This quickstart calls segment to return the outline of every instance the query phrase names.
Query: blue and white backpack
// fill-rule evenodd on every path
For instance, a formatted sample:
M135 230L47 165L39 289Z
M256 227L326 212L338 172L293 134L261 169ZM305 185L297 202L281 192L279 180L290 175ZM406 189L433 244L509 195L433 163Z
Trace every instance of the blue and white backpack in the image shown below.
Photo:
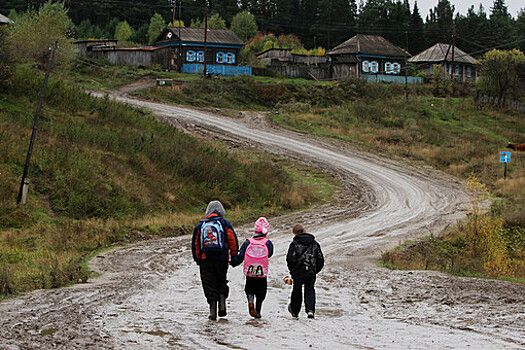
M219 218L210 218L202 221L200 232L200 245L201 251L207 255L219 255L227 248L224 228Z

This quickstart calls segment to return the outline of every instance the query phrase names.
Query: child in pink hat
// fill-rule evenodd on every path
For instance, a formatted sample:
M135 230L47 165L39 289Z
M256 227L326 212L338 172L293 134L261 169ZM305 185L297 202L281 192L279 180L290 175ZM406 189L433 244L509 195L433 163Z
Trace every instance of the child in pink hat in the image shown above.
M256 222L254 226L255 233L252 238L246 240L240 250L237 256L233 258L231 262L232 266L236 266L244 261L244 266L243 271L246 277L245 292L247 296L249 313L253 318L261 318L261 314L262 304L266 296L267 290L268 260L273 254L273 244L267 237L270 225L266 218L260 217Z

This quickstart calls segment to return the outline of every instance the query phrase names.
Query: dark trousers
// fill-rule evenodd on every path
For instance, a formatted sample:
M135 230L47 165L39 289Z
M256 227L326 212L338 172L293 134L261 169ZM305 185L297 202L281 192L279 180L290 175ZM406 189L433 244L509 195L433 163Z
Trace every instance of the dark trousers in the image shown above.
M218 301L221 294L227 298L229 293L229 288L227 284L228 282L226 278L227 276L228 262L208 260L202 260L200 264L200 276L205 296L209 304Z
M267 277L262 278L252 277L246 277L245 291L246 295L255 295L256 299L255 302L256 310L259 314L262 308L262 304L266 296L267 292Z
M302 301L303 287L304 285L304 295L305 311L308 312L310 311L315 312L315 305L316 301L315 296L315 285L316 277L314 276L303 281L293 281L293 286L290 305L291 305L291 309L295 314L299 314L301 307Z

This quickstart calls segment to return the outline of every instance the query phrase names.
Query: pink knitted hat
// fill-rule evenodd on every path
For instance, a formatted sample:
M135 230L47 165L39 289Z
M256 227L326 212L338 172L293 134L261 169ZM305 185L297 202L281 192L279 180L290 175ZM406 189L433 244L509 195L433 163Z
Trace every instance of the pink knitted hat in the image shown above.
M270 225L268 221L265 217L261 217L256 221L255 226L255 233L261 233L265 235L267 234L269 229Z

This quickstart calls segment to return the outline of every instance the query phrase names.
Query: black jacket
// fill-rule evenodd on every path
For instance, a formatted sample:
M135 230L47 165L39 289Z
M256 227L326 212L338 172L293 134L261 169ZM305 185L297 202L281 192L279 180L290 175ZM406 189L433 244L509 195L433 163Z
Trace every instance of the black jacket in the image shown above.
M297 280L304 280L314 276L321 271L324 265L324 257L322 253L320 245L315 240L314 236L308 233L302 233L295 236L289 247L286 259L288 268L290 272L292 279Z

